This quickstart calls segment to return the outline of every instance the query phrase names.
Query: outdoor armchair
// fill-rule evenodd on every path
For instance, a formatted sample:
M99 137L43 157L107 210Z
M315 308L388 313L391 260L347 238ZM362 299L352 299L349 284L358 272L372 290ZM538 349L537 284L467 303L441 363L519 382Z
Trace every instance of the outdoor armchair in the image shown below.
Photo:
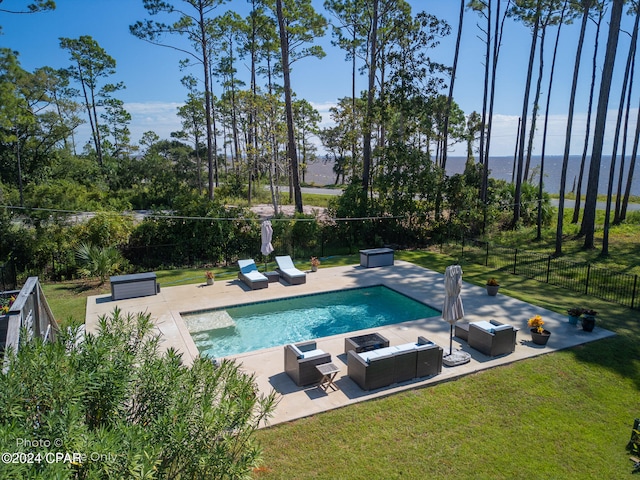
M495 356L512 353L515 349L517 329L510 325L491 320L490 322L485 321L469 323L468 341L468 345L486 355L491 356Z
M331 362L331 355L317 348L316 341L308 341L306 342L286 345L284 348L284 362L285 372L298 386L302 386L317 383L321 380L322 375L316 368L317 365L323 364Z

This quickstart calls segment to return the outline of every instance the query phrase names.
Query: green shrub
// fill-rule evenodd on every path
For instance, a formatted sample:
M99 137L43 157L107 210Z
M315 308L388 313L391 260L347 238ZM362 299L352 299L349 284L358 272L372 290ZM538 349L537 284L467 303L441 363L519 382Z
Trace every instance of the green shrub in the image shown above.
M112 315L100 318L99 333L86 335L83 341L77 341L77 328L62 333L56 342L44 344L38 339L22 344L17 354L11 355L6 372L0 374L0 444L4 453L11 455L32 455L42 461L9 463L2 464L2 478L90 478L100 479L123 478L195 479L246 477L258 463L261 452L253 438L254 431L273 411L275 397L258 395L254 377L241 372L235 363L227 361L217 365L206 358L196 358L192 366L184 365L180 356L172 350L159 354L159 337L153 334L153 324L148 314L124 315L116 308ZM61 461L47 461L68 453Z
M80 274L91 277L99 277L101 282L104 283L109 275L118 271L123 264L124 260L119 251L114 246L101 247L89 244L83 243L76 250L76 256L80 265Z

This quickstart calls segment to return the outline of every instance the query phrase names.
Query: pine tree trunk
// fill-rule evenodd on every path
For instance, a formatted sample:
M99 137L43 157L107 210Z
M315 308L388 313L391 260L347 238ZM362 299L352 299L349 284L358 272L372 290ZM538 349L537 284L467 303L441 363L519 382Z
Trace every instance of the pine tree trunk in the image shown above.
M588 22L590 6L584 6L584 9L574 65L573 77L569 105L565 138L565 143L560 183L559 202L557 224L555 243L555 255L560 256L562 252L563 219L567 172L570 149L574 110L577 87L579 76L580 63L587 23Z
M280 40L285 100L286 119L287 119L288 154L290 162L290 174L296 212L303 213L303 208L300 183L297 153L295 138L290 77L289 48L287 33L283 15L282 4L282 0L277 0L276 3Z
M619 30L624 2L624 0L613 0L605 58L602 73L594 133L594 138L585 203L584 215L581 229L585 237L583 249L591 249L595 247L595 222L598 188L607 112L619 34Z

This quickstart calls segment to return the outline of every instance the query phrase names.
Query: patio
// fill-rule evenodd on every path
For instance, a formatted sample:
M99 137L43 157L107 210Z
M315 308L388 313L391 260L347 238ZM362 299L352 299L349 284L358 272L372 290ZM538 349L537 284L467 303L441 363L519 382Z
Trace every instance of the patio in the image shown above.
M344 352L344 338L356 335L352 333L317 339L317 347L332 354L332 362L341 369L334 380L339 390L327 393L316 387L299 387L284 373L283 346L232 356L248 372L254 373L258 387L264 393L274 390L279 394L279 402L269 424L275 424L292 420L354 403L452 379L482 370L612 336L614 333L597 327L590 333L568 323L565 316L537 307L501 294L490 298L483 287L464 283L462 291L465 313L464 321L496 320L519 328L515 352L510 354L491 358L469 347L464 341L454 337L453 348L461 348L471 354L471 361L463 366L444 367L440 375L400 383L372 391L362 391L347 375L346 356ZM183 353L184 363L191 363L198 351L181 317L180 312L217 308L245 303L327 291L383 284L404 294L438 309L442 308L445 293L443 275L409 263L396 260L395 265L368 269L356 265L343 267L323 268L308 274L306 283L292 286L281 282L270 283L268 288L251 291L236 279L216 281L214 285L196 284L162 288L158 295L114 301L109 294L88 297L85 323L88 331L95 331L98 317L112 312L117 305L124 313L149 312L162 335L162 348L172 347ZM379 332L394 345L416 341L418 336L423 336L446 349L449 344L449 323L438 317L359 331L357 335ZM542 315L552 335L546 347L533 344L526 323L529 318L537 314Z

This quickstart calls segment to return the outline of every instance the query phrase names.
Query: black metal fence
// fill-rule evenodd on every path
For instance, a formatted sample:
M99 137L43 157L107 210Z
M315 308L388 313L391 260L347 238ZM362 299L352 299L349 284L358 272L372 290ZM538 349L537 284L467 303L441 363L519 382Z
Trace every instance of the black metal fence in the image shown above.
M640 285L638 276L609 270L601 267L597 267L587 262L577 262L525 250L498 246L492 246L489 242L466 239L461 244L462 256L465 260L547 283L585 295L589 295L635 309L640 309Z

